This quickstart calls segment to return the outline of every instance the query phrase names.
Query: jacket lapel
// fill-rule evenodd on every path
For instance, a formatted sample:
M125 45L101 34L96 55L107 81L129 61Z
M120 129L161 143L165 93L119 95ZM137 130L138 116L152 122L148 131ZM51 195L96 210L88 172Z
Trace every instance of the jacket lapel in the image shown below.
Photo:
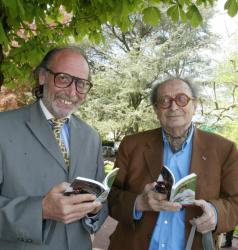
M163 130L159 129L154 131L156 132L154 138L146 144L146 149L145 147L144 155L147 165L150 175L153 181L156 181L162 168L163 162L163 148L162 135L162 131Z
M163 163L163 151L162 130L160 130L162 129L156 130L155 136L153 140L149 141L146 145L145 152L144 150L144 155L150 175L153 180L157 180L159 174L161 170ZM202 143L201 134L199 130L195 129L194 133L193 144L192 154L190 168L190 173L195 173L199 176L201 171L203 171L203 167L208 157L207 150L205 144L206 143Z
M207 154L206 143L202 142L200 130L196 129L195 128L192 149L192 154L190 168L190 173L196 173L198 176L203 166L208 157Z
M197 179L196 198L200 197L200 194L202 186L203 180L199 177L202 176L206 176L206 167L208 164L212 164L211 159L209 159L209 150L206 146L205 139L202 132L198 129L195 129L194 133L193 144L192 154L191 161L190 169L190 173L196 173L197 175Z
M65 171L67 171L66 168L63 157L62 153L61 153L53 134L52 130L42 111L38 101L31 106L30 111L29 119L26 122L26 126L30 129L32 133L42 145L56 160Z
M83 167L81 167L80 160L84 154L83 150L85 150L83 146L82 148L83 143L87 139L82 127L81 126L79 121L72 115L70 121L70 177L78 175L78 173L76 173L76 169L80 174L80 175L84 176L84 171L86 171L88 170Z

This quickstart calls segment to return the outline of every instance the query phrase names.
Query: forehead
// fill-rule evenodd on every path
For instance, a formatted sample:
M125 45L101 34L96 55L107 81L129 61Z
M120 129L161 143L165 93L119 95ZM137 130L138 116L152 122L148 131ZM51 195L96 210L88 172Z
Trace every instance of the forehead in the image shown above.
M179 93L184 93L190 96L192 93L190 87L184 82L180 80L171 80L164 83L160 86L159 87L157 91L157 95L162 96L167 95L174 96Z
M54 55L50 62L50 68L56 72L63 72L77 76L77 74L80 78L81 74L87 75L89 72L89 67L87 62L83 56L77 51L66 49L64 50L60 51Z

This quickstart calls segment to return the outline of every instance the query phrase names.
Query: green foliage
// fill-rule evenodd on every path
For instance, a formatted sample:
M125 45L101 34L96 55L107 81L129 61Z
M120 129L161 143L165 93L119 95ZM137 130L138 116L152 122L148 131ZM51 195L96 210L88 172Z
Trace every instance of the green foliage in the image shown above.
M2 22L0 22L0 44L4 44L2 45L7 46L8 42L8 39L6 35L5 31L3 27Z
M160 10L159 12L158 8L154 7L149 7L145 9L144 9L142 13L143 15L143 21L148 24L152 24L150 25L155 26L157 25L160 18Z
M202 21L202 17L198 9L195 5L191 5L188 9L187 16L191 23L192 27L197 27Z
M225 122L223 126L218 129L219 134L220 134L229 139L233 141L238 145L238 127L237 122L232 121L229 121Z
M203 125L198 126L199 128L205 131L212 133L216 133L217 131L217 127L213 126L210 126L206 124L201 124Z
M238 146L238 126L237 122L238 116L238 84L237 86L238 78L238 73L237 69L238 63L238 52L234 52L227 58L222 60L217 67L213 69L214 76L212 81L204 82L202 88L202 97L200 101L202 108L201 112L204 118L204 122L203 126L210 128L214 128L216 133L218 133L234 141Z
M4 61L0 68L3 72L5 77L5 83L8 87L15 88L32 82L28 79L31 71L49 49L57 45L61 45L84 40L85 48L90 47L86 41L90 40L96 50L91 50L94 54L92 61L95 61L95 51L99 59L92 63L94 67L93 79L96 85L89 96L88 102L84 105L80 115L98 128L104 138L110 130L117 141L125 134L133 133L158 126L153 110L149 103L149 91L154 80L167 76L188 76L193 77L201 75L199 70L209 64L209 60L202 58L201 48L208 48L212 43L213 38L206 26L206 14L201 15L202 6L211 6L215 0L199 0L195 1L187 0L170 1L150 0L146 1L142 0L70 0L66 1L40 0L0 0L0 11L1 15L0 28L0 43L4 48ZM229 15L234 16L237 12L237 0L227 0L225 7ZM237 78L234 73L221 76L232 82L231 87ZM219 119L223 120L226 110L220 112L222 116L218 115ZM168 21L164 14L171 18L172 22ZM191 25L198 28L192 30ZM205 21L202 25L202 16Z
M175 22L190 22L193 27L196 27L202 23L201 6L209 6L213 4L214 0L200 0L195 2L190 0L180 0L175 2L166 0L162 1L156 0L150 0L146 1L142 0L94 0L90 1L84 0L55 1L51 0L0 0L0 11L1 15L0 28L0 43L4 49L5 61L0 63L0 71L2 70L5 77L5 84L8 86L14 86L20 82L24 83L28 81L27 77L34 66L39 62L39 58L50 48L56 45L82 41L85 37L95 44L105 40L103 28L103 24L107 24L118 27L122 32L127 32L133 29L133 16L139 13L146 24L156 26L161 19L161 13L165 11L170 18ZM235 0L228 0L226 5L229 13L234 15L235 5ZM16 74L12 82L12 75L13 71ZM31 51L34 46L37 50ZM1 67L2 63L6 65ZM22 75L19 71L23 71Z
M168 17L169 15L174 22L178 22L179 18L180 5L178 4L176 4L172 6L167 10ZM185 14L182 9L180 10ZM182 15L185 16L187 15Z
M114 142L113 141L103 140L102 143L103 146L107 146L114 147Z
M229 15L233 17L234 16L237 14L238 9L238 5L237 0L227 0L224 6L224 10L225 9L227 10Z
M104 161L104 168L105 174L107 174L113 170L114 164L113 162L109 161Z
M236 226L234 233L235 236L238 237L238 226Z
M110 131L114 140L118 141L126 134L130 134L157 127L159 124L154 113L153 108L150 104L149 97L152 83L156 80L173 76L182 77L200 75L199 68L201 67L204 73L204 66L208 59L201 56L200 49L207 48L212 44L212 36L206 26L204 26L193 30L189 24L173 24L162 12L160 23L155 27L150 26L143 23L140 16L134 16L133 23L133 29L129 32L122 32L117 28L108 25L104 27L104 34L106 38L104 43L89 49L89 56L91 55L94 62L94 73L93 77L94 87L88 96L88 101L80 108L80 115L98 129L102 137L105 139Z

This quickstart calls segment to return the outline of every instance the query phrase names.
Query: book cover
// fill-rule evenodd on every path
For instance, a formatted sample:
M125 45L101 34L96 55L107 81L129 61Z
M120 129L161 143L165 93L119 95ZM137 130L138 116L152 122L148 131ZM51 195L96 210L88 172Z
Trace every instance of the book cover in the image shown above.
M115 168L110 172L108 173L104 179L103 183L101 183L95 180L89 178L81 177L80 176L75 178L69 187L65 190L64 195L79 194L83 194L88 193L93 194L97 197L95 201L103 202L106 200L109 193L111 187L119 170L119 168Z
M172 172L168 167L164 166L163 166L155 188L158 192L165 193L167 194L168 198L169 201L178 202L184 205L187 205L192 204L195 199L195 195L196 185L197 176L194 172L186 176L181 179L176 183L175 182L175 178Z

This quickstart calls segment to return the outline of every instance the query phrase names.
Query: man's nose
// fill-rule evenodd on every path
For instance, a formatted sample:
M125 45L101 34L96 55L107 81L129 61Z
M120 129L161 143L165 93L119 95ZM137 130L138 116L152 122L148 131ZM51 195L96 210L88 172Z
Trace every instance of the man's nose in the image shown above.
M69 85L66 89L67 94L71 96L76 96L77 94L76 86L75 81L74 79L71 84L70 83L70 87Z
M175 100L171 100L171 105L170 109L172 110L176 110L180 108L179 107L176 103Z

